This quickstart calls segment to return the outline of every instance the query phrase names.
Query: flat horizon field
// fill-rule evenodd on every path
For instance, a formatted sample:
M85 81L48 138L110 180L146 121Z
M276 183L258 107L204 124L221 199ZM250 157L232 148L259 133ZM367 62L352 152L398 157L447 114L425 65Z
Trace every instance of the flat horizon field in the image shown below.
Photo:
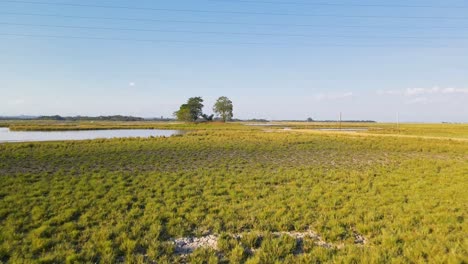
M359 128L356 132L325 131L316 129L337 128L337 124L280 122L277 126L247 126L241 123L216 123L194 124L143 122L20 122L2 121L0 125L15 130L61 130L142 128L188 130L187 134L168 137L105 139L76 141L38 142L0 144L0 262L7 263L421 263L468 263L467 217L468 207L468 124L387 124L343 123L343 129Z

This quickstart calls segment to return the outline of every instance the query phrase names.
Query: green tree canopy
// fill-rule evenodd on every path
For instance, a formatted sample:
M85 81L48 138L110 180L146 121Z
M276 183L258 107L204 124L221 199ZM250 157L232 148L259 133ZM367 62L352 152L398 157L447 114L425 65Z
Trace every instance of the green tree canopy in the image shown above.
M174 114L178 120L183 121L190 122L194 122L198 120L198 119L202 114L202 110L204 106L202 103L203 103L203 99L200 97L193 97L188 99L187 103L181 105L179 110L174 113Z
M228 98L224 96L220 97L219 97L215 104L213 108L213 110L217 115L221 117L224 122L225 122L232 119L233 115L233 105L232 101Z

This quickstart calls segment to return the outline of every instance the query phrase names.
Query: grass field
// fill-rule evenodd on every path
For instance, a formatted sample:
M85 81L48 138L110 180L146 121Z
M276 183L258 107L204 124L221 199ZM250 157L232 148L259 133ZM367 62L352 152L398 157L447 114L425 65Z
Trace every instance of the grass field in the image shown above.
M84 128L159 128L192 130L188 134L168 138L95 140L91 141L0 144L0 263L176 263L180 262L201 263L326 263L468 263L467 221L468 203L468 141L468 125L433 125L403 124L398 132L393 124L345 124L350 127L367 127L368 132L352 133L305 132L328 124L284 123L272 128L246 126L242 124L202 124L198 125L143 123L67 124L14 122L1 125L21 130ZM199 248L189 255L180 255L173 241L180 238L198 238L210 235L217 237L217 246L213 248ZM298 239L290 234L310 232L316 235ZM284 126L294 130L285 132Z
M136 122L88 121L76 122L43 121L0 121L0 127L8 127L12 130L17 131L49 131L72 130L120 129L170 129L193 130L249 130L282 129L286 128L296 130L311 130L332 128L336 129L341 126L344 129L366 129L363 131L358 131L362 134L410 135L415 136L433 137L456 138L468 139L468 124L411 124L405 123L398 125L390 123L364 123L344 122L341 124L333 122L281 122L263 123L262 126L248 126L249 123L241 122L225 124L217 123L191 124L176 122L150 122L152 121Z

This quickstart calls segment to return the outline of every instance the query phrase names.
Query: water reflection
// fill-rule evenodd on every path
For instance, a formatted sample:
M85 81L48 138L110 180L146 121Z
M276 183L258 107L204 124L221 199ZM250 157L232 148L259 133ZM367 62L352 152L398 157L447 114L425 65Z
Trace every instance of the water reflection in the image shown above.
M151 136L156 137L179 135L186 133L184 131L176 130L136 129L124 129L120 130L116 129L110 130L94 130L72 131L10 131L9 128L0 128L0 143L11 142L23 142L46 141L55 141L78 140L101 139L119 138L140 137L146 138Z

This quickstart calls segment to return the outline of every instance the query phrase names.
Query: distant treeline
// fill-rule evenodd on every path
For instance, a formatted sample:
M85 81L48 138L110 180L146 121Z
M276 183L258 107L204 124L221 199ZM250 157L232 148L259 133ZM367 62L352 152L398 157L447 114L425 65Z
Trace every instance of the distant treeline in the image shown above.
M67 117L63 117L59 115L56 115L52 116L40 116L35 119L38 120L46 120L67 121L144 121L145 119L140 117L126 116L119 115L107 116L100 116L96 117L82 116Z
M342 120L341 122L344 123L377 123L376 121L372 120ZM305 121L301 120L303 121L296 121L299 122L312 122L329 123L333 123L340 122L339 120L321 120ZM290 121L288 122L292 122L294 121Z
M58 115L51 116L0 116L0 120L43 120L66 121L144 121L145 119L140 117L126 116L119 115L107 116L89 117L91 116L75 116L65 117ZM158 120L156 119L150 119L153 120ZM163 119L166 120L168 119Z
M239 122L270 122L269 120L263 119L257 119L253 118L255 119L233 119L230 121Z
M168 122L177 120L174 118L166 118L162 116L161 117L147 118L128 116L117 115L109 116L100 116L96 117L84 116L78 116L66 117L58 115L46 116L21 116L0 116L0 120L43 120L66 121L160 121L164 121ZM239 122L271 122L265 119L233 119L230 121ZM221 118L214 118L213 121L221 121Z
M38 117L32 116L0 116L0 120L32 120L37 118Z
M118 115L93 117L89 116L72 116L66 117L58 115L54 115L50 116L0 116L0 120L43 120L66 121L174 121L177 119L171 118L160 117L156 118L145 118L139 117ZM305 120L274 120L270 121L266 119L258 119L255 118L251 119L231 119L231 121L238 122L303 122L321 122L325 123L340 122L337 120L311 120L313 119ZM376 123L376 121L370 120L343 120L342 123ZM220 121L220 118L214 118L213 121Z
M339 120L272 120L272 122L309 122L314 123L312 122L323 123L333 123L340 122ZM377 121L371 120L342 120L341 122L344 123L377 123ZM270 121L265 121L268 122Z

